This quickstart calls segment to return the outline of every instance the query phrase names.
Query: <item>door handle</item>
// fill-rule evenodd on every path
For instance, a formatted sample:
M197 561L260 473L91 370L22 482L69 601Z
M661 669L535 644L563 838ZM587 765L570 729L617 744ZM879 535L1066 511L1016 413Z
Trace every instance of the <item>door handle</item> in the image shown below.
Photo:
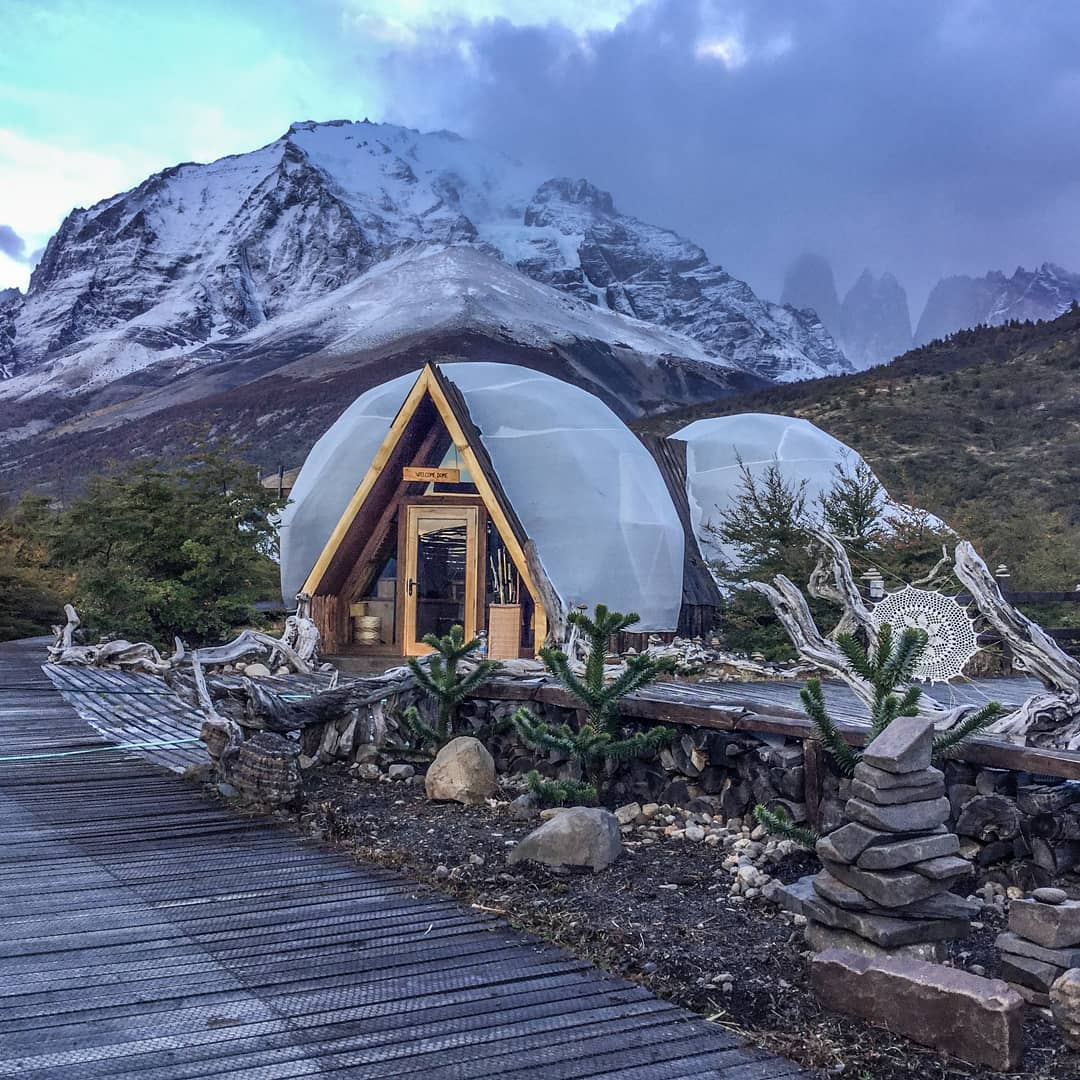
M407 595L412 596L414 588L417 583L415 580L410 578L407 583Z

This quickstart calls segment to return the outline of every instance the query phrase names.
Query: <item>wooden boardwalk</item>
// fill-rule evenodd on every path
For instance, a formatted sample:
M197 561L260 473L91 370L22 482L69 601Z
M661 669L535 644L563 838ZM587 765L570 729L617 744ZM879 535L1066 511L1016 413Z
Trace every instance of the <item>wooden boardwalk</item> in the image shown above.
M807 1075L791 1062L743 1045L717 1027L541 942L527 938L389 872L356 863L261 820L247 819L210 803L183 781L115 746L115 741L84 723L41 670L42 643L0 644L0 922L0 1077L273 1080L307 1077L542 1078L723 1078L731 1080Z

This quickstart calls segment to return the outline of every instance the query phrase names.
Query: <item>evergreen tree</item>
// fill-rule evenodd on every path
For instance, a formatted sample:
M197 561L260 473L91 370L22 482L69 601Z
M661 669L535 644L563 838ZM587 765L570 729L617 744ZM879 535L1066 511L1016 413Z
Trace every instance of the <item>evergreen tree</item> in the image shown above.
M234 628L256 620L253 602L277 590L276 529L272 519L279 507L270 490L260 486L254 468L243 460L234 444L199 441L177 467L167 468L144 461L88 481L85 493L56 518L50 540L50 562L73 571L76 581L74 602L92 631L162 644L179 635L193 645L226 637Z
M74 581L70 573L48 564L49 540L56 516L45 499L27 494L13 507L0 507L0 641L47 633L51 625L63 620L62 607L72 594Z
M627 657L625 670L611 682L605 681L605 659L611 637L640 621L637 613L622 614L597 604L592 618L579 610L569 613L567 622L583 631L589 649L582 678L573 673L569 657L562 650L547 648L540 650L547 667L582 705L587 718L576 731L567 724L553 726L535 719L526 707L519 708L513 720L523 739L534 748L566 754L579 766L583 780L544 780L535 769L528 776L531 789L544 800L556 804L597 802L607 763L629 760L655 752L673 737L673 730L660 726L624 736L620 724L620 699L654 681L663 672L673 670L671 662L643 653Z
M833 534L859 549L865 549L881 537L880 517L885 501L883 490L872 470L863 460L859 459L853 464L847 460L836 466L833 486L819 498L824 523Z
M439 749L457 734L457 714L460 703L477 689L499 666L497 660L476 660L474 669L463 675L459 672L459 663L470 660L480 645L479 638L465 641L463 626L454 624L447 635L441 637L428 633L422 640L434 650L427 669L414 657L408 658L408 664L419 685L438 705L437 722L435 728L426 723L414 705L405 710L403 718L407 726L422 743Z

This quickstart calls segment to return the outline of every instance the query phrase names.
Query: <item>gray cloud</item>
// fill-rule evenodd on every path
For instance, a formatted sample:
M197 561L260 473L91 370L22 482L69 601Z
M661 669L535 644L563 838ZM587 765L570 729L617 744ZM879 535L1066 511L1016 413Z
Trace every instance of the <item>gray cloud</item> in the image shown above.
M765 294L778 297L785 265L804 249L830 256L843 290L864 266L893 271L908 288L916 313L928 288L942 275L1052 260L1080 270L1080 51L1080 6L1063 0L1019 6L1009 0L920 0L866 5L865 0L742 2L655 0L615 29L579 39L560 27L521 28L504 21L449 26L387 56L382 72L396 120L425 127L448 127L611 189L621 209L687 234Z
M0 224L0 252L12 259L19 262L28 262L25 252L25 241L10 225Z

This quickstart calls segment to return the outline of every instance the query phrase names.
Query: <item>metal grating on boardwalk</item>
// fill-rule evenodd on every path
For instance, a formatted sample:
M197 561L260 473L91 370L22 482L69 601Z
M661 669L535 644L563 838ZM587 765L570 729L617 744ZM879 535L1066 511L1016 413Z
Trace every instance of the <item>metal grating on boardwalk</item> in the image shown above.
M78 717L40 669L41 643L0 644L0 825L5 840L0 852L0 1077L279 1080L302 1077L547 1078L724 1078L730 1080L805 1075L791 1062L739 1044L729 1034L644 991L380 869L357 864L279 828L219 809L182 781L120 751Z

